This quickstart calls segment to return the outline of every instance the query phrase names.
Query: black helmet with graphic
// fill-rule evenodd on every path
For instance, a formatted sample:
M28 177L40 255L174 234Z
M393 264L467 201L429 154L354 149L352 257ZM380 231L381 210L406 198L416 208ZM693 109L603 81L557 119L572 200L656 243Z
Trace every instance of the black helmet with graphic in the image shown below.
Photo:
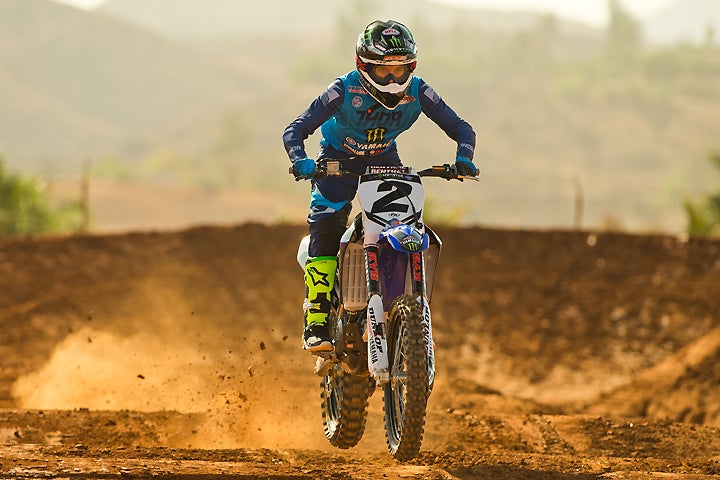
M360 80L364 88L379 102L388 109L395 109L405 95L413 77L413 73L416 66L417 48L412 34L406 26L393 20L386 21L375 21L369 24L359 36L356 48L356 65L360 75Z

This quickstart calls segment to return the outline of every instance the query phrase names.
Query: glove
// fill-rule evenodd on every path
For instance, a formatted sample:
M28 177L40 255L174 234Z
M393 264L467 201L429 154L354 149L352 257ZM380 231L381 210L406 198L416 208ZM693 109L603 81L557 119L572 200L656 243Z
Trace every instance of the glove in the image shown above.
M455 163L458 175L463 176L474 177L480 174L479 169L475 165L470 159L464 157L458 156Z
M303 178L307 178L311 177L315 173L316 165L314 160L306 157L302 159L298 159L293 162L292 171L294 176L298 179Z

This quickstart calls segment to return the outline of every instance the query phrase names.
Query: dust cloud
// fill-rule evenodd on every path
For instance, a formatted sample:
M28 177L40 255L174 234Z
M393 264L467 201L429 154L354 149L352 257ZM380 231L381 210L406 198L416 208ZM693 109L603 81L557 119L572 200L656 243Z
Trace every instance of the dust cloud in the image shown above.
M256 327L253 332L239 325L233 330L203 327L191 328L187 322L175 324L159 317L155 322L146 322L145 327L136 330L141 321L111 322L105 329L85 326L70 334L55 347L46 364L33 372L18 378L11 389L19 407L25 409L56 410L87 409L91 410L174 411L191 414L203 420L189 431L173 439L173 446L204 448L276 448L280 445L286 448L303 447L328 448L322 429L319 405L319 379L313 375L311 359L298 348L297 344L269 327ZM127 332L127 324L133 324L134 333Z
M56 347L48 363L40 370L18 379L13 388L13 392L23 408L40 409L62 409L85 408L93 410L109 410L126 409L142 411L175 410L186 412L202 412L208 408L201 395L208 390L207 376L212 369L211 361L200 352L188 345L177 343L170 348L161 339L143 332L123 339L111 333L86 328L70 335Z

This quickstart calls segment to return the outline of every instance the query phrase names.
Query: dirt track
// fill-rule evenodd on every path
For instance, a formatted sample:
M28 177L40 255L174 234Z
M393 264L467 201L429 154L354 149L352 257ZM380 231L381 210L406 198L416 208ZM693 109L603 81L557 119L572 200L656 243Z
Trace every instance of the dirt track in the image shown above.
M312 359L299 349L302 274L293 257L304 227L248 225L233 227L202 227L181 231L0 241L0 478L394 478L463 479L720 478L720 314L720 243L668 237L579 232L438 228L444 245L432 304L439 375L430 402L421 457L407 464L398 464L385 451L380 392L371 398L367 433L356 449L337 451L325 441L320 416L319 379L311 373Z

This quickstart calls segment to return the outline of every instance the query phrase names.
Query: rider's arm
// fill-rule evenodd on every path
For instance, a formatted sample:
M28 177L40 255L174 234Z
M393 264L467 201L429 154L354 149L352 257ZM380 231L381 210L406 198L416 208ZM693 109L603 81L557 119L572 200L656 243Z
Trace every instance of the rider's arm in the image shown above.
M473 159L476 137L475 133L470 124L457 115L455 111L447 105L444 100L422 79L419 88L419 95L422 111L448 135L452 139L458 143L457 156Z
M283 135L283 142L287 153L291 161L302 159L307 157L304 145L305 140L311 135L342 106L344 100L345 90L342 80L337 79L329 85L323 93L312 102L308 108L304 111L291 123L286 128Z

